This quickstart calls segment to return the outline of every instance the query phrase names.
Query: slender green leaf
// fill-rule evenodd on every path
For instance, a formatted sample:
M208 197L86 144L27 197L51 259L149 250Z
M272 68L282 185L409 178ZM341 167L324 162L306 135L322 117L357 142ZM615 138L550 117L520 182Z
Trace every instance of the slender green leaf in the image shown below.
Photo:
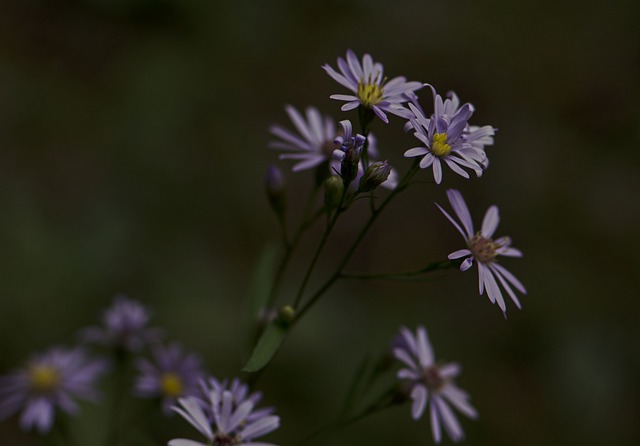
M243 371L252 373L261 369L269 363L282 344L288 332L288 326L279 320L276 320L267 326L267 327L260 337L246 365L244 366Z

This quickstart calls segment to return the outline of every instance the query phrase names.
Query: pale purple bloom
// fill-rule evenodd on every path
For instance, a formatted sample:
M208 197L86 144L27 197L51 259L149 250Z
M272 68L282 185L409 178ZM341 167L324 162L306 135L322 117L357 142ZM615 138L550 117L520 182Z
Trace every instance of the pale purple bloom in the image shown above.
M271 444L261 442L257 442L253 440L267 434L278 428L280 421L279 417L263 410L253 411L260 398L260 394L249 394L247 386L234 379L231 388L227 388L227 382L220 382L214 379L202 384L206 394L205 399L194 397L180 398L178 406L172 408L192 425L206 438L207 442L203 443L186 439L174 439L169 441L168 446L193 446L226 445L267 446Z
M307 107L306 112L306 118L292 106L288 105L284 108L298 133L294 133L279 125L275 125L270 128L271 133L280 138L280 140L270 142L269 147L289 152L280 155L280 159L292 159L298 161L291 169L295 172L315 167L330 160L335 147L334 140L337 135L335 121L328 116L323 117L315 107Z
M143 397L157 397L162 399L162 406L165 412L169 414L171 406L176 403L177 398L196 394L198 390L198 384L203 374L201 360L197 355L185 353L179 344L172 344L167 347L157 346L152 350L153 360L139 359L136 365L141 373L137 378L135 384L135 393Z
M460 233L467 243L467 248L455 251L448 255L450 260L465 258L460 267L461 271L466 271L473 265L473 261L477 260L479 277L479 291L481 295L486 291L491 303L497 302L502 311L506 312L506 305L502 294L501 287L505 290L517 307L521 309L521 305L512 287L526 295L526 290L520 281L511 273L498 263L497 256L516 257L521 257L523 252L511 246L511 239L507 237L493 238L494 233L500 221L498 207L492 206L488 209L484 217L480 232L475 232L469 210L461 194L456 190L451 189L446 192L450 203L461 224L451 217L443 208L436 204L443 213Z
M393 355L406 366L398 371L397 378L411 381L412 417L417 420L422 416L428 404L433 438L436 443L440 443L442 436L442 426L454 442L464 439L464 432L450 405L469 418L474 419L479 415L469 401L469 395L455 384L453 380L461 373L461 366L456 363L436 363L433 350L424 327L418 326L415 336L407 327L401 327L399 335L394 343Z
M0 377L0 421L20 411L19 424L24 431L33 428L44 434L52 429L56 408L70 414L77 414L78 406L74 399L97 400L98 394L94 388L94 382L107 368L106 360L99 359L90 359L82 348L71 349L56 347L42 354L33 356L25 367L9 375Z
M92 342L119 349L135 352L140 350L149 343L158 341L161 337L158 329L150 328L147 325L150 319L150 313L148 309L137 301L118 294L114 299L112 305L103 312L102 319L103 327L90 327L81 331L80 336L86 342Z
M442 180L442 165L443 161L452 171L465 178L469 178L469 174L462 167L473 170L477 176L481 176L483 169L487 164L484 146L494 141L487 138L493 135L493 128L489 126L471 132L468 122L474 110L472 105L468 103L461 106L459 100L456 95L451 93L445 101L431 86L434 97L434 114L428 119L421 109L414 103L409 104L412 114L409 123L404 129L414 129L414 136L424 144L410 149L405 152L404 157L421 157L420 164L421 169L432 167L435 181L438 185Z
M405 77L396 77L388 81L384 74L384 69L381 63L374 63L372 58L369 54L365 54L361 64L353 50L347 50L346 60L339 57L337 62L340 73L327 64L322 67L333 79L346 88L352 91L354 95L333 94L329 98L348 102L341 107L342 112L354 109L361 105L366 108L372 110L383 122L388 123L387 112L400 116L407 117L407 110L401 105L416 98L415 92L425 85L420 82L407 82Z

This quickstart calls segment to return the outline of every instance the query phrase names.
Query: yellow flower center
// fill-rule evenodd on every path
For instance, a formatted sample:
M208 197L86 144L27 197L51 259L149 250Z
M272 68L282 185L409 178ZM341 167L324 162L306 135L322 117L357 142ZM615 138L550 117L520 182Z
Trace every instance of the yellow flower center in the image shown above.
M479 233L470 238L469 247L475 259L483 263L490 263L496 258L496 249L500 248L502 245L493 241L492 239L484 237Z
M449 155L451 151L451 146L446 143L447 139L447 133L435 133L432 138L431 151L435 156L442 157Z
M181 395L183 391L183 385L182 381L179 376L174 373L169 372L162 375L161 381L161 389L164 395L172 397L176 397Z
M49 365L35 365L28 371L30 385L33 390L43 393L54 390L58 385L60 381L60 374L57 368Z
M358 82L358 91L357 93L358 97L364 106L370 108L375 105L381 102L383 98L383 89L382 85L384 82L379 83L379 75L376 79L372 79L371 75L366 82L364 78Z

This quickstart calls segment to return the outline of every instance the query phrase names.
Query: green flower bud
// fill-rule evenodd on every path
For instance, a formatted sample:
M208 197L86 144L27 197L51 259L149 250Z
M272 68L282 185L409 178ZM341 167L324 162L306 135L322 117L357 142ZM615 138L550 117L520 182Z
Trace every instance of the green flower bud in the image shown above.
M381 184L386 181L391 171L391 167L387 161L380 161L373 163L369 166L360 180L358 192L363 193L371 191L377 188Z
M327 210L331 210L339 206L341 201L344 189L343 180L339 176L333 175L326 179L324 184L325 198L325 205Z

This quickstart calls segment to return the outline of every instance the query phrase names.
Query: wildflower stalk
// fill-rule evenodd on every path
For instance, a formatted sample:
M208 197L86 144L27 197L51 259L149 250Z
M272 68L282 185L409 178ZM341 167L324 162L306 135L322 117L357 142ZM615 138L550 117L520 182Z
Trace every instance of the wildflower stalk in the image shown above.
M308 267L295 299L293 306L294 310L299 305L309 279L317 262L324 247L339 217L343 211L343 207L347 191L346 186L343 190L340 201L333 215L330 219L326 227L320 242Z
M422 268L416 270L404 272L387 273L345 272L341 273L340 278L350 279L371 280L401 280L430 273L431 272L453 268L459 266L461 262L460 260L449 260L445 261L435 261Z
M297 443L299 445L306 445L309 441L318 437L330 434L347 427L359 421L368 416L393 406L402 402L402 401L397 398L398 392L395 385L384 392L371 404L359 413L349 418L342 418L324 427Z
M309 216L310 210L313 204L319 188L316 184L311 193L305 210L303 219L298 229L291 239L289 240L283 225L283 243L285 251L276 271L266 303L266 307L271 307L275 302L277 295L277 291L279 287L286 269L293 253L297 247L300 240L303 234L324 212L324 208L315 211L313 215Z
M342 275L342 271L369 230L378 217L395 196L407 187L419 168L419 164L417 160L407 172L398 185L386 198L379 207L372 210L372 214L359 233L335 271L319 289L314 294L310 299L297 313L294 323L298 322L302 317L319 299L333 284ZM301 295L299 294L294 307L296 307ZM326 241L323 236L322 245Z

